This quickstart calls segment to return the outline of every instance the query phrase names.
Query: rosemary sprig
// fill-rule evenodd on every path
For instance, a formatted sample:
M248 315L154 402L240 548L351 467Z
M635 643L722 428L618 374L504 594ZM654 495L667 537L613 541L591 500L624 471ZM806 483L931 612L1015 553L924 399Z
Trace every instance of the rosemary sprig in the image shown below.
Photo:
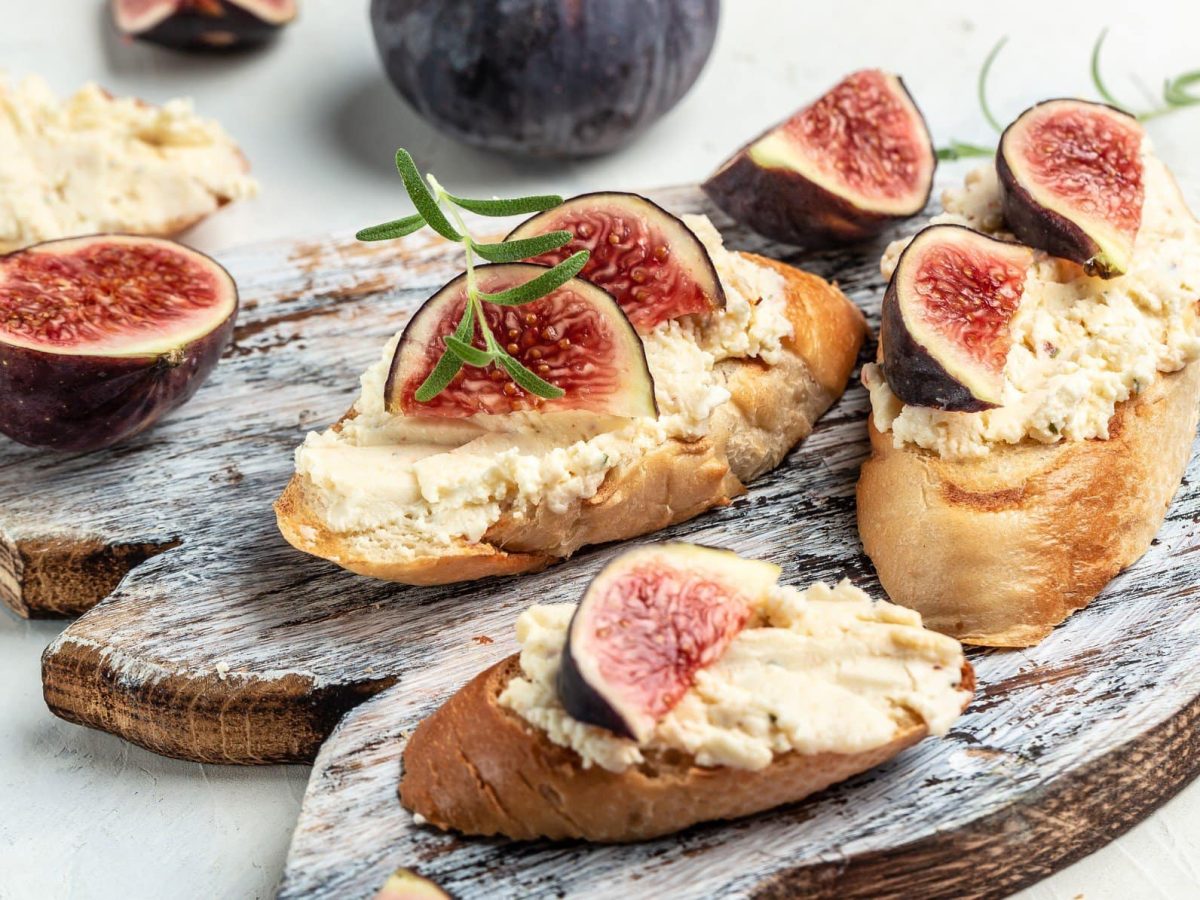
M588 250L580 251L524 283L491 295L478 289L475 265L475 255L490 262L507 263L529 259L566 245L573 236L566 230L524 239L485 244L474 239L466 227L459 208L487 216L508 216L539 212L562 204L562 198L556 195L539 195L520 198L480 200L459 197L446 191L432 174L423 179L411 155L404 149L397 150L396 166L417 214L358 231L357 238L364 241L388 240L406 236L427 225L436 233L465 247L467 302L455 331L444 338L445 350L414 396L418 402L427 403L447 388L464 365L481 368L497 365L523 390L547 400L563 396L564 391L533 373L499 344L490 329L482 305L521 306L548 295L579 274L589 258ZM485 347L474 345L476 325Z
M1103 79L1100 62L1102 48L1109 32L1106 27L1100 33L1092 49L1090 64L1091 79L1098 95L1106 103L1144 122L1189 106L1200 105L1200 69L1192 70L1164 80L1162 92L1163 105L1137 114L1116 98ZM1008 38L1003 36L992 48L981 67L977 81L977 97L984 118L998 134L1004 130L989 106L986 87L995 60ZM937 158L944 161L994 155L995 148L953 140L947 145L936 149Z
M1134 112L1127 106L1119 101L1107 87L1102 77L1100 63L1101 51L1109 30L1105 28L1100 33L1093 47L1091 58L1091 77L1098 94L1106 103L1131 115L1143 122L1162 116L1188 106L1200 104L1200 93L1193 93L1191 89L1200 84L1200 69L1188 71L1171 78L1164 79L1162 93L1163 105L1138 113Z

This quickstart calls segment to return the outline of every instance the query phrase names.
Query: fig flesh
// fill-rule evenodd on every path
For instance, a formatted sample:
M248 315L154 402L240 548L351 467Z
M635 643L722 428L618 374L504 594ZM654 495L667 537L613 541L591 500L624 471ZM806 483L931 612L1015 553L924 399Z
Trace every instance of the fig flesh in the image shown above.
M576 720L605 728L620 736L644 742L660 719L671 712L695 682L698 671L715 663L750 619L756 602L774 587L781 571L777 565L744 559L731 552L686 544L650 545L624 553L606 566L591 583L571 620L557 683L559 698L567 712Z
M462 141L491 150L544 158L586 157L611 152L657 121L688 92L710 55L717 30L720 0L606 0L587 3L576 0L371 0L371 19L375 41L389 79L412 108L436 128Z
M682 221L646 198L630 193L586 193L525 221L508 236L509 240L564 230L575 235L567 245L530 261L553 266L579 250L590 250L590 256L579 276L611 293L638 331L647 331L663 321L685 315L710 312L725 305L724 291L712 261L702 242Z
M113 0L113 18L118 29L123 35L174 48L219 50L258 45L270 39L285 25L294 19L297 11L295 0Z
M765 236L781 242L817 247L861 241L879 234L888 224L921 213L931 193L936 161L931 138L922 115L899 77L877 70L864 70L851 74L822 97L738 151L711 176L702 189L728 215Z
M383 887L373 900L450 900L449 895L434 883L406 869L399 869L388 878Z
M427 402L417 401L415 393L432 371L445 350L444 338L454 333L468 301L465 273L444 286L414 314L398 343L385 389L389 412L422 417L461 418L477 415L499 415L532 410L540 412L580 411L626 417L657 416L654 388L642 342L611 294L577 277L545 296L519 307L482 303L490 330L498 343L529 370L566 393L557 399L544 399L521 389L495 361L486 367L463 366L447 388ZM528 281L546 271L546 267L523 263L476 266L477 287L484 293L498 293ZM486 347L477 324L472 344L480 350Z
M232 337L238 302L236 285L227 272L212 259L167 239L103 235L41 243L0 258L0 432L28 446L91 452L138 433L190 398L211 372Z
M1032 250L1021 245L997 240L958 225L934 225L919 232L901 255L885 294L880 331L884 376L896 397L908 404L962 412L977 412L1000 405L1003 396L1004 370L1011 343L1010 323L1021 303L1026 275L1033 261Z
M1022 113L1003 133L996 158L1006 224L1021 241L1056 256L1079 263L1090 274L1107 279L1127 272L1141 221L1144 196L1142 149L1144 130L1135 118L1107 105L1077 100L1060 99L1043 102Z

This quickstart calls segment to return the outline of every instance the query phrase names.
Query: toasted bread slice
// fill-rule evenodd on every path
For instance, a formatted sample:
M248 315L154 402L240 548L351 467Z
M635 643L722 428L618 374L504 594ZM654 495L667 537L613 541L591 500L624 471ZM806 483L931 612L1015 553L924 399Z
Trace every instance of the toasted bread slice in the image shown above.
M890 741L863 753L782 754L763 770L700 767L690 756L677 752L648 755L645 763L618 773L596 766L584 769L576 752L553 743L544 734L497 701L508 681L522 673L516 654L478 675L417 728L404 751L400 798L403 805L437 827L475 835L504 835L517 839L576 839L612 843L645 840L675 832L700 822L741 817L800 800L889 759L927 736L926 726L908 709L896 709L897 729ZM974 675L969 663L963 663L962 690L974 691Z
M892 437L870 425L871 456L863 465L857 491L859 528L863 544L891 601L920 611L926 626L972 644L1006 647L1031 646L1047 636L1056 624L1091 601L1110 580L1146 552L1164 517L1190 457L1200 401L1200 363L1192 363L1180 371L1162 376L1136 397L1119 405L1109 427L1110 439L998 445L985 458L950 462L934 452L910 446L895 449Z
M558 513L542 505L520 516L505 512L477 544L461 539L449 546L432 546L414 556L381 536L378 541L331 530L323 519L307 478L295 476L275 505L280 531L293 546L363 575L412 584L442 584L484 577L536 571L586 545L635 537L690 518L714 506L723 505L745 491L745 484L779 464L788 451L812 430L814 422L840 396L853 369L867 327L860 311L834 286L820 278L775 261L753 256L754 261L778 270L785 278L789 319L794 330L784 360L771 367L755 359L729 359L716 365L732 397L715 411L709 435L698 441L670 439L635 461L610 470L597 493Z

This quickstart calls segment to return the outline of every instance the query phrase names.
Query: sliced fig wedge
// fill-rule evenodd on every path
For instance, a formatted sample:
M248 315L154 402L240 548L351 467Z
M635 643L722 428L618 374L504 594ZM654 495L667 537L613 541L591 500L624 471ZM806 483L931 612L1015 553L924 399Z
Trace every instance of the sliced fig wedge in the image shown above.
M121 33L130 37L175 48L219 50L262 44L273 37L280 28L293 20L297 15L296 0L113 0L112 7L114 22Z
M564 230L575 235L567 245L530 261L553 266L579 250L590 250L590 257L580 276L612 293L638 331L648 331L661 322L689 314L706 313L725 305L724 291L712 261L702 242L682 221L645 197L633 193L607 192L580 195L525 221L508 236L509 240Z
M0 431L23 444L62 450L88 451L111 445L144 429L189 398L210 373L231 339L238 303L235 282L214 260L170 240L114 235L101 235L43 243L0 257Z
M738 151L713 174L702 188L726 214L769 238L786 243L817 247L866 240L881 232L889 223L921 213L930 195L937 160L924 119L898 76L871 69L853 73L816 101Z
M1109 279L1128 271L1141 221L1144 196L1142 149L1144 130L1134 117L1106 105L1078 100L1059 99L1042 102L1023 113L1003 133L996 158L1007 225L1020 240L1052 254L1081 264L1089 274Z
M901 255L884 297L880 335L885 379L898 398L909 404L963 412L976 412L1000 405L1003 393L1003 374L1011 344L1010 324L1021 303L1026 275L1034 257L1029 247L997 240L958 225L934 225L919 232Z
M755 602L774 587L781 571L777 565L744 559L731 552L688 544L663 544L643 547L624 553L606 566L590 584L570 623L557 684L559 697L566 711L576 720L602 727L624 737L643 741L695 683L698 671L716 662L751 617Z
M408 324L397 347L385 389L387 409L394 413L426 417L460 418L478 415L500 415L527 410L546 412L573 410L624 417L657 416L653 379L649 371L642 341L611 294L577 277L546 296L521 306L482 304L490 331L507 352L539 377L565 392L559 399L544 399L521 389L501 366L494 362L485 367L463 366L447 388L425 403L416 399L417 390L431 373L445 350L444 338L454 333L468 301L465 274L446 284L418 310ZM546 267L524 263L479 266L475 269L479 291L494 294L515 287L546 271ZM477 326L473 342L481 351L486 346Z

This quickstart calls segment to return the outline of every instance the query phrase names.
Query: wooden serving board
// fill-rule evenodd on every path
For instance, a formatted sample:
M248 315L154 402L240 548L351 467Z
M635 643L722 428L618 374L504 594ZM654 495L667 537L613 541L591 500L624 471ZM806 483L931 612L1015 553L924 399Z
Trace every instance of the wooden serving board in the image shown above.
M25 615L81 611L104 589L44 560L99 555L120 585L47 648L43 672L47 703L65 718L113 732L158 752L201 761L244 763L310 760L345 712L389 688L348 717L319 757L281 891L285 897L368 897L395 864L410 864L464 896L790 894L800 889L840 896L999 894L1040 877L1125 830L1185 784L1200 767L1200 749L1192 735L1200 686L1200 462L1194 462L1157 545L1095 602L1033 651L976 653L980 697L948 738L929 742L813 802L734 824L699 827L680 837L630 848L530 845L448 838L412 827L394 799L404 733L478 670L513 650L514 618L533 601L572 600L617 547L596 548L540 575L438 588L410 588L362 579L290 549L277 534L269 505L290 476L292 451L305 432L331 423L353 401L357 376L416 305L458 270L457 248L417 236L391 245L362 245L348 239L258 246L222 256L241 286L245 305L233 349L194 400L153 431L126 445L86 458L55 456L8 445L0 447L0 596ZM854 384L806 442L735 504L659 534L716 544L780 563L791 584L849 576L870 592L881 594L856 537L853 488L865 448L866 393ZM791 258L839 283L874 318L883 287L877 268L879 246ZM662 192L656 198L680 212L704 207L694 187ZM732 247L772 252L743 231L724 228Z

